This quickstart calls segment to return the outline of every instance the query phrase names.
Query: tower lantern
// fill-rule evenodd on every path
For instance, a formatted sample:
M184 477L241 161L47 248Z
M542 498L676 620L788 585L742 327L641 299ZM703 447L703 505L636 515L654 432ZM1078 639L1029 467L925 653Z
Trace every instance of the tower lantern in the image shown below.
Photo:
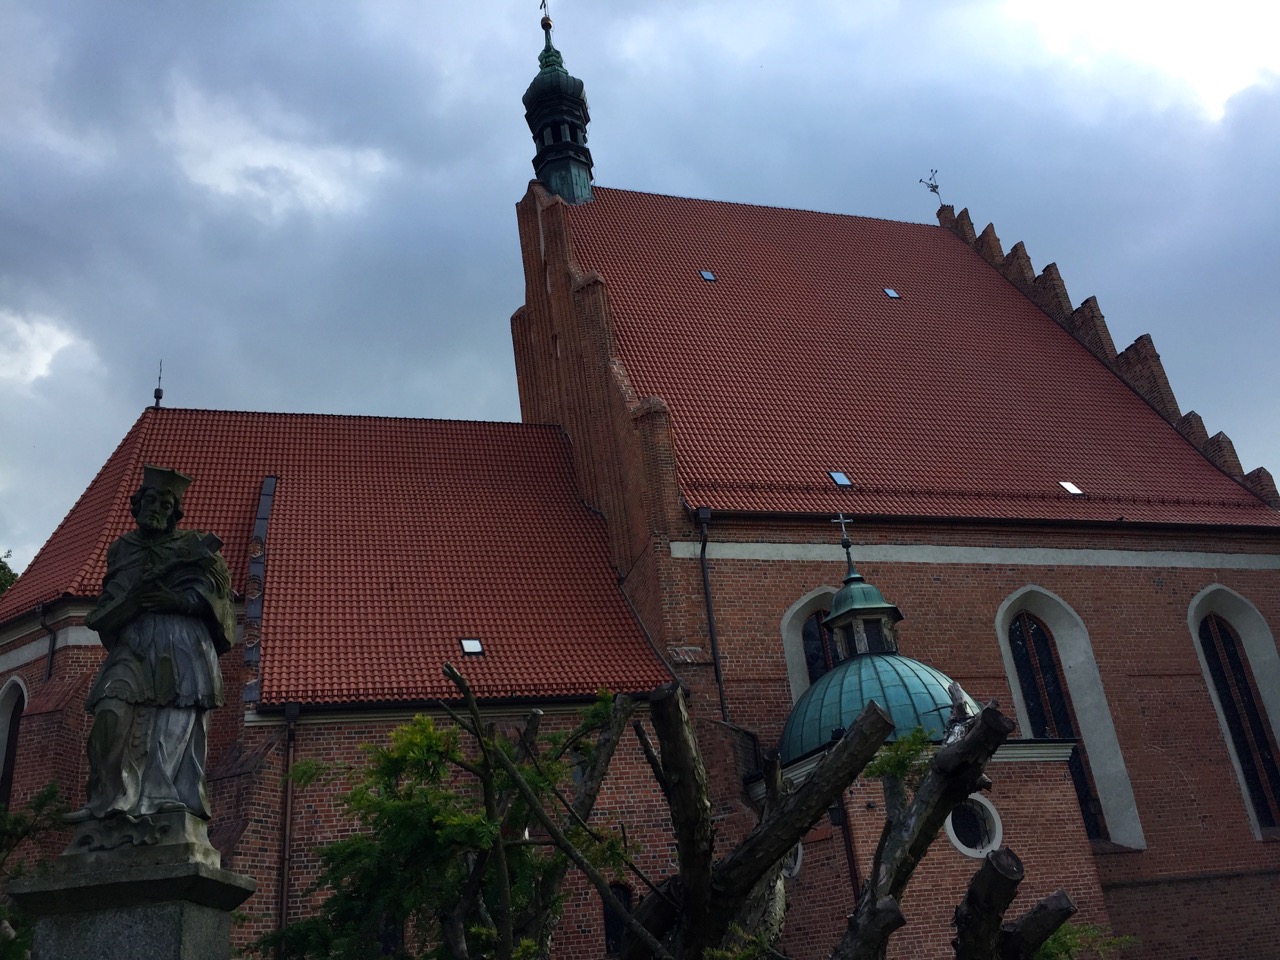
M551 42L552 20L544 16L541 23L545 36L545 45L539 56L540 69L523 96L526 120L534 140L536 151L533 163L535 173L546 189L572 205L592 201L592 158L586 143L586 128L590 120L582 80L570 75L564 67L562 56Z

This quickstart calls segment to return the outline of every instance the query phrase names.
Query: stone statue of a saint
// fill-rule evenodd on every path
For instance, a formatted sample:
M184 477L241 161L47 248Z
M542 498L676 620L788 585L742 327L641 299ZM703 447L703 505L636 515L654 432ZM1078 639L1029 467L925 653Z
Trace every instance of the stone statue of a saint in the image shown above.
M233 643L235 624L229 573L215 535L175 528L182 515L182 496L193 479L170 469L146 465L141 486L130 502L137 529L124 534L109 547L103 593L86 620L108 652L85 704L94 717L88 745L88 805L68 818L74 821L123 817L132 822L152 815L187 812L207 821L210 815L204 779L210 710L224 703L218 656Z

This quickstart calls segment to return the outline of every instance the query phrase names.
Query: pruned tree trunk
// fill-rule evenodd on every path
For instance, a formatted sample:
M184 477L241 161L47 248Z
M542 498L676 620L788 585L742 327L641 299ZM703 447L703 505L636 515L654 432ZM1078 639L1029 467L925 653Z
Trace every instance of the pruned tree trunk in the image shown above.
M1004 912L1013 901L1024 875L1024 868L1019 858L1007 846L988 854L970 882L965 896L955 911L956 936L952 943L957 960L994 960L999 943Z
M999 945L999 960L1029 960L1051 935L1076 912L1077 908L1065 891L1060 889L1039 902L1015 921L1002 926Z
M1051 934L1077 911L1066 892L1059 890L1042 900L1014 922L1003 922L1003 915L1015 898L1024 874L1022 862L1008 847L987 854L982 866L971 880L965 897L955 912L956 937L952 942L957 960L1030 960Z
M660 760L667 790L676 842L678 871L682 896L682 919L676 940L676 956L699 957L706 941L712 897L712 873L714 842L708 781L684 695L680 687L674 683L658 688L650 702L651 719L661 748Z
M766 942L775 942L781 935L786 913L786 892L782 874L784 861L779 859L761 878L742 902L731 922L731 929L736 928L755 936L763 937ZM785 788L782 776L780 757L773 751L765 759L762 780L765 791L764 805L761 811L761 819L769 819L785 800ZM722 946L732 949L737 945L731 936Z
M721 861L714 862L709 789L682 690L674 683L657 690L649 706L661 753L661 768L677 843L679 875L665 890L666 899L650 893L639 905L634 915L650 933L667 945L671 953L686 960L699 960L707 948L731 945L733 925L763 921L778 914L779 905L773 900L781 861L857 776L892 730L892 719L875 703L869 704L796 791L782 796L776 765L765 775L777 780L759 823L747 837ZM651 954L645 945L633 937L624 944L623 960L646 960Z
M551 787L565 812L563 824L551 815L511 758L488 742L470 689L453 668L445 668L468 702L469 720L450 714L479 740L487 760L502 769L552 841L587 878L627 927L622 960L701 960L707 949L739 947L735 924L748 935L780 933L785 904L780 877L782 860L863 770L894 727L887 713L872 701L796 790L785 792L776 756L769 758L764 773L766 800L758 825L725 857L716 862L709 784L682 689L675 683L659 688L651 697L650 712L659 747L655 748L639 722L635 725L642 747L669 804L678 857L678 873L654 885L632 864L627 865L651 888L632 914L626 914L603 876L566 835L576 825L595 835L587 821L631 707L622 697L591 755L578 765L583 779L573 802ZM991 702L960 736L937 752L913 797L898 778L885 778L886 819L867 883L831 960L884 960L889 936L906 923L899 902L915 870L952 810L971 794L990 785L983 768L1014 727ZM1023 871L1019 859L1006 848L989 855L956 911L957 936L953 943L959 960L1027 960L1076 909L1061 890L1012 923L1002 923L1003 912L1014 899ZM535 740L525 735L518 748L537 767ZM559 888L562 870L553 879L549 893Z
M904 793L886 792L886 819L870 876L845 932L832 955L834 960L884 960L889 935L901 925L901 898L915 870L952 810L972 793L991 784L983 772L987 761L1007 738L1015 724L989 702L960 739L942 748L934 757L913 798L907 803Z

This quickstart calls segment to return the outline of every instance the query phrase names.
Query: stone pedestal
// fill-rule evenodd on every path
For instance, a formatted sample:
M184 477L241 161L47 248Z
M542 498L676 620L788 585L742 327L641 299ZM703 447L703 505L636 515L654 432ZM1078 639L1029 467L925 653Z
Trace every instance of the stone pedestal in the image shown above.
M256 890L254 879L220 869L220 856L208 843L205 823L185 813L160 814L134 823L120 820L94 821L80 825L68 851L56 860L48 872L13 881L10 894L36 922L32 960L119 960L138 957L147 960L229 960L231 913Z

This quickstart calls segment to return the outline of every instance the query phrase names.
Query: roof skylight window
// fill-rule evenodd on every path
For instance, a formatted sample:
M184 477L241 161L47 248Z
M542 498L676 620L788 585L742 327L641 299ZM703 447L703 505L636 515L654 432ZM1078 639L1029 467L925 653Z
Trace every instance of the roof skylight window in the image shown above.
M849 477L843 472L834 470L828 472L833 482L840 487L852 487L853 483Z
M713 282L717 279L714 273L709 270L704 269L700 271L700 275L704 281Z
M467 655L483 655L483 650L482 640L476 638L460 638L460 644L463 653Z
M1059 482L1060 486L1070 494L1073 496L1084 496L1084 491L1073 482L1064 480Z
M893 288L883 288L884 292L888 298L893 299L900 299L901 295Z

